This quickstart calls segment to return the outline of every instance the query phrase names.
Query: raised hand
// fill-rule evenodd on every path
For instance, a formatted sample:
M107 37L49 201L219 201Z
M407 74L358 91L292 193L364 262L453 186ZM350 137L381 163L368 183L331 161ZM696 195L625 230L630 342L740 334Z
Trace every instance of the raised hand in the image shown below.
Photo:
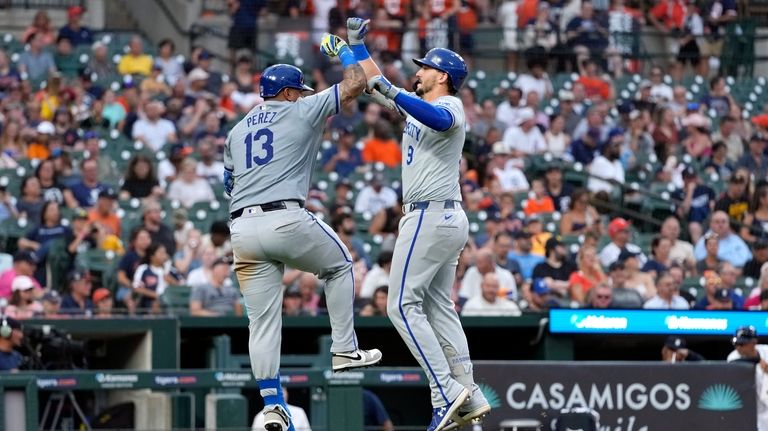
M389 99L394 99L401 90L401 89L393 85L382 75L375 75L368 80L367 87L369 91L377 90L377 91Z
M347 19L347 30L349 42L350 45L356 45L363 44L365 37L369 31L369 27L370 19L366 20L356 17L352 17Z
M340 37L336 35L327 33L322 36L320 47L320 50L322 54L330 58L337 57L342 49L347 46L347 43Z

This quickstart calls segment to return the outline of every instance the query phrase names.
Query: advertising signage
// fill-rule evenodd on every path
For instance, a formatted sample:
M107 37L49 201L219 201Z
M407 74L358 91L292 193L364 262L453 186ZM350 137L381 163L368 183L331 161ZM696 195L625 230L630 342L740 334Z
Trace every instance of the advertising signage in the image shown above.
M759 334L768 332L768 312L746 311L660 310L551 309L549 315L549 330L553 333L574 333L599 334L612 333L635 334L681 334L704 335L733 335L738 327L748 325L754 326Z
M701 431L744 430L756 430L756 396L754 367L748 364L728 364L600 363L584 362L576 363L554 362L480 362L475 363L475 378L494 409L488 420L493 428L506 419L539 419L545 430L565 410L589 408L600 414L600 430L621 431L691 430Z

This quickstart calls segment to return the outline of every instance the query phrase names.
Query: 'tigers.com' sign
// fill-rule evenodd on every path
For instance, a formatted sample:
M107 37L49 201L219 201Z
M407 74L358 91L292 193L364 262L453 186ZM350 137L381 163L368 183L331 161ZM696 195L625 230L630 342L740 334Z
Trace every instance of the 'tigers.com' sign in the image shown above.
M713 430L747 430L756 428L756 403L753 366L744 364L588 363L542 362L478 362L475 366L475 377L488 399L494 401L494 422L509 419L537 419L547 426L562 410L588 407L600 413L601 430L620 431L645 431L687 429L700 431Z

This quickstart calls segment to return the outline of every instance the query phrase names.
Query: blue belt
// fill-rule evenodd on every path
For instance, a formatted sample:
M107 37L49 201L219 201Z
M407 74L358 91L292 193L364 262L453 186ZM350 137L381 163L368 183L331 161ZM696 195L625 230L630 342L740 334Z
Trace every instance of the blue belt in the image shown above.
M409 204L403 206L408 209L408 211L420 210L424 210L428 209L431 203L436 201L421 201L419 202L413 202ZM461 206L459 201L451 200L446 200L443 204L443 209L455 209Z

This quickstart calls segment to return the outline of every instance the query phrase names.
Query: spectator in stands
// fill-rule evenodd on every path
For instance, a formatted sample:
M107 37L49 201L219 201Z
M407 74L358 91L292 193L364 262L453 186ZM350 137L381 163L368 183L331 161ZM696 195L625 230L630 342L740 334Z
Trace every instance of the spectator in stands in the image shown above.
M364 147L362 151L362 158L365 163L382 163L388 168L396 168L401 164L402 158L399 143L393 137L391 124L384 120L378 120L373 127L373 136L364 142Z
M718 257L719 247L718 235L713 232L710 232L704 235L705 257L697 261L696 268L697 273L702 274L707 271L712 271L716 270L722 260Z
M752 173L757 178L764 179L768 173L768 157L764 154L766 146L766 139L763 135L756 134L751 137L749 141L748 152L743 155L737 162L737 167L746 169Z
M360 311L360 316L387 316L388 286L388 282L375 288L371 297L367 304L366 303Z
M68 38L74 46L90 44L93 43L93 33L90 28L81 25L82 16L84 12L83 8L79 6L72 6L68 8L67 15L68 20L66 25L60 29L58 34L59 38L64 37Z
M534 280L539 279L543 280L546 284L549 290L564 298L568 296L569 280L572 273L576 271L576 267L572 263L567 260L567 252L563 244L555 237L548 239L545 246L546 260L536 265L531 276ZM526 295L526 299L530 301L529 295Z
M211 283L193 288L191 293L189 306L191 315L210 317L228 315L233 315L242 316L243 311L240 299L240 291L231 285L229 278L230 274L230 262L224 259L217 259L212 266L212 276Z
M83 68L79 60L79 56L73 51L73 43L67 36L61 35L57 38L56 45L56 50L54 54L54 61L56 68L62 75L66 79L71 80L79 76Z
M506 129L503 136L504 145L509 149L513 158L522 160L524 157L545 152L548 148L540 129L536 125L535 111L530 107L525 107L518 110L516 114L517 124Z
M199 160L196 167L196 172L198 176L209 181L221 181L223 169L224 169L223 163L217 159L217 150L213 141L209 138L205 138L199 142L197 149Z
M292 404L288 404L289 396L287 388L281 385L282 397L288 410L291 420L291 427L295 428L295 431L312 431L310 425L307 415L303 408ZM262 410L255 416L252 424L251 431L265 431L264 424L264 415ZM240 3L241 1L227 2L230 3Z
M746 262L752 259L752 255L746 243L737 235L732 232L729 223L728 215L722 211L716 211L713 215L710 221L710 231L717 235L718 245L717 257L722 260L729 262L738 268L742 268ZM703 238L697 242L695 249L695 255L699 260L703 259L706 255Z
M82 176L81 180L73 184L70 189L75 200L76 200L77 206L88 209L94 206L99 195L103 191L109 188L107 185L98 181L98 162L93 159L83 159L80 163L80 169Z
M158 63L153 63L149 76L140 83L140 89L142 97L155 98L163 98L168 96L171 94L171 90L166 82L162 74L162 65Z
M28 319L42 312L42 304L35 298L43 293L35 289L37 285L33 278L25 275L18 275L13 279L11 287L12 295L8 305L5 311L5 315L17 319Z
M563 181L563 175L561 167L555 163L551 163L547 165L544 175L544 182L547 193L553 200L555 211L565 214L569 209L574 193L574 189L572 185Z
M678 145L680 141L674 110L668 106L661 106L655 110L653 131L651 136L654 142L654 149L658 159L665 162L670 155L676 154Z
M189 271L186 280L187 285L192 288L199 286L211 284L212 276L212 267L214 262L219 259L213 246L211 245L198 245L199 262L199 266ZM190 246L188 242L186 246Z
M663 272L659 274L656 280L656 294L644 303L643 308L648 309L672 309L687 310L689 306L688 302L676 293L673 277L669 273Z
M600 129L596 128L590 128L581 138L577 138L571 143L570 150L570 154L574 161L586 165L590 165L600 150Z
M656 294L656 289L654 283L654 278L649 274L641 271L641 265L639 261L640 253L630 251L624 248L616 261L623 263L627 278L624 283L624 287L637 291L642 297L645 300L649 299Z
M368 212L374 214L385 208L391 207L397 202L398 198L397 193L391 188L385 185L383 176L380 174L375 174L369 185L365 186L359 193L356 200L354 209L356 213L363 213Z
M202 236L199 230L192 228L182 233L177 231L175 236L178 248L176 253L173 257L174 266L181 274L187 274L191 271L201 266L203 261L203 251L211 247L202 246Z
M160 309L160 304L159 299L169 284L178 284L178 280L171 275L171 263L169 255L162 243L153 243L147 249L141 265L135 271L132 285L135 293L138 295L137 309L143 312L148 312L157 313Z
M467 269L462 281L458 294L461 303L473 297L481 295L481 284L484 276L489 273L496 274L501 291L506 293L507 298L517 301L518 295L517 285L511 272L496 264L494 253L491 249L484 248L478 250L475 257L475 265Z
M10 299L12 295L12 288L13 280L19 276L24 276L31 277L35 285L37 292L42 292L42 288L39 282L33 278L37 269L38 259L36 253L30 249L20 249L14 254L12 267L4 271L0 276L0 298Z
M286 287L283 297L282 314L285 316L308 316L309 314L304 310L301 291L296 285L291 285Z
M85 69L85 73L89 75L96 74L96 79L103 79L111 76L117 73L117 71L114 63L108 56L108 50L106 44L101 41L98 41L92 44L92 50L90 58Z
M656 235L652 240L651 245L651 256L642 268L642 271L650 274L654 279L660 274L667 271L672 262L670 254L672 243L669 239L660 235Z
M163 197L164 191L160 186L156 175L153 162L146 155L138 153L132 157L128 164L120 193L120 199L125 200L131 198L144 198L152 196L156 198Z
M510 161L511 150L501 141L493 143L491 159L486 167L486 175L491 175L497 180L503 192L517 192L528 191L530 186L522 170L515 165L515 163Z
M321 161L324 172L336 172L342 177L346 177L355 172L358 167L362 166L363 162L363 155L359 149L355 146L355 135L352 128L339 129L339 138L336 145L324 150Z
M161 204L155 200L146 200L143 205L142 227L148 231L154 242L158 242L164 246L169 255L175 254L176 246L173 231L166 225L162 222L163 218Z
M607 280L600 264L595 247L583 245L579 251L576 261L578 270L570 274L569 281L569 285L568 289L571 299L579 303L583 303L588 292L597 285Z
M709 133L709 120L701 114L697 113L692 113L682 119L682 124L686 131L687 135L681 142L685 149L687 154L697 159L701 159L706 156L711 156L712 142Z
M69 272L67 276L67 280L69 284L69 292L62 297L60 308L60 313L71 315L85 315L89 317L93 314L94 306L91 296L92 283L90 278L90 274L81 270L76 269Z
M140 227L135 229L131 232L128 251L120 260L118 264L117 275L118 289L116 293L117 300L125 306L132 315L135 311L135 303L132 296L133 290L133 280L136 270L146 254L146 251L153 241L149 231Z
M143 46L143 42L141 36L133 36L129 43L129 52L122 56L117 67L118 72L122 75L141 75L146 76L150 75L151 69L153 62L152 57L144 53Z
M22 137L22 127L19 122L8 118L0 135L0 152L2 152L3 157L0 161L6 168L13 168L17 166L15 158L22 158L27 152L27 146L26 142ZM5 53L0 52L0 95L3 91L2 86L4 81L3 72L1 68Z
M168 156L159 163L157 172L158 180L162 191L167 185L167 184L175 180L179 171L183 161L194 152L193 148L183 143L175 143L177 144L172 144L168 150Z
M367 263L370 259L364 249L362 240L357 235L357 227L354 217L348 213L340 213L332 219L331 227L338 236L341 241L347 246L350 251L354 250L357 255L362 257Z
M42 296L41 300L42 310L39 317L48 319L52 319L61 318L62 316L60 313L61 295L55 290L50 290Z
M686 241L680 239L680 223L675 216L668 216L662 224L660 232L661 237L668 239L671 243L671 247L669 253L669 258L672 263L676 263L684 266L690 269L694 267L696 260L693 251L693 245Z
M704 166L704 173L707 175L717 175L717 178L725 181L728 180L735 169L733 165L728 158L727 154L728 150L725 143L721 140L715 140L712 147L712 155ZM734 132L730 137L736 137L739 141L739 145L743 145L740 138ZM720 127L722 132L722 122Z
M567 42L568 47L572 49L576 58L572 59L577 61L582 58L590 56L600 56L608 45L608 32L603 23L594 16L594 4L590 1L586 0L581 2L581 11L580 15L573 18L567 25L565 29ZM602 96L604 100L608 100L609 97Z
M473 124L469 132L476 137L480 138L484 138L490 129L494 128L500 132L506 129L506 123L503 122L497 119L497 109L496 105L492 99L484 99L481 104L481 111L476 120Z
M752 196L752 200L750 204L750 211L744 217L740 232L741 238L745 240L748 244L752 244L762 238L768 238L768 184L762 181L756 189Z
M732 97L726 88L726 82L724 76L716 76L710 80L709 93L701 98L701 103L709 109L713 109L718 117L723 117L729 115L731 106L736 104Z
M44 35L40 33L33 33L29 38L28 42L29 46L29 50L25 50L20 56L17 64L21 73L26 73L29 80L36 82L42 80L46 79L48 75L57 71L53 56L51 53L43 49L45 46Z
M545 213L552 213L556 210L554 204L553 200L548 194L545 187L543 179L533 179L531 186L531 193L523 205L524 213L528 216Z
M573 191L568 207L568 211L563 214L560 223L560 233L563 235L578 235L590 231L600 232L600 219L596 209L589 203L589 193L584 189L580 188Z
M197 163L194 159L188 158L183 161L181 165L178 177L169 185L167 197L172 200L178 200L182 206L189 209L195 204L199 202L209 202L216 199L212 189L208 181L196 175Z
M4 320L6 324L11 330L9 337L0 337L0 371L18 372L24 361L23 356L15 349L22 347L22 343L24 335L22 324L17 320L11 317L9 317Z
M511 272L515 280L515 285L522 286L524 281L521 274L520 266L517 261L511 258L509 254L513 247L513 240L510 234L506 230L502 230L493 235L493 240L484 245L491 248L494 254L496 264L501 267Z
M753 258L745 264L742 270L742 276L757 279L761 277L761 270L763 266L768 260L768 237L760 237L754 244L751 249L753 254Z
M97 288L93 293L92 298L95 313L94 317L99 318L109 318L113 317L113 309L114 303L112 295L108 288Z
M576 109L576 105L574 93L571 91L562 89L558 92L557 97L560 102L558 107L557 114L565 120L564 131L570 138L575 139L573 134L582 119L581 112ZM579 87L583 87L579 83Z
M112 128L122 129L127 119L127 113L126 109L116 98L115 92L110 89L105 89L102 99L103 103L103 108L101 112L102 116L109 121L109 127Z
M589 58L579 62L580 66L580 76L577 82L584 86L585 94L586 98L594 102L604 102L610 100L614 97L614 92L610 80L606 77L601 75L597 61Z
M25 218L29 220L39 220L45 202L43 198L39 180L34 176L27 176L22 179L20 186L21 195L16 202L15 208L12 206L8 208L11 214L17 213L19 217Z
M181 64L175 55L175 43L170 39L162 39L158 44L158 56L154 59L155 63L161 66L162 75L167 83L172 86L178 81L184 77L184 72Z
M238 51L243 49L251 51L251 55L259 49L257 40L258 28L258 19L261 14L262 10L266 5L263 0L235 0L227 2L227 6L228 12L231 17L231 25L228 36L229 60L230 68L234 71L236 55Z
M54 44L57 36L57 34L51 26L50 18L45 10L38 10L34 16L32 24L26 28L21 37L21 41L25 43L30 43L30 39L34 34L38 34L42 36L41 43L42 41L43 46L49 46Z
M361 298L371 298L373 295L377 287L389 285L389 273L392 261L392 251L386 250L381 250L377 259L377 263L373 266L364 279L358 296Z
M723 286L722 281L716 271L707 271L704 275L705 281L704 286L705 296L698 300L693 308L702 310L723 309L729 309L742 308L734 306L735 293ZM740 302L739 305L743 305L743 300L739 297Z
M515 127L520 124L519 117L521 110L525 108L525 107L522 101L523 93L520 88L514 86L507 89L507 98L499 104L496 110L496 120L497 120L505 124L507 128Z
M38 280L44 282L46 279L46 272L45 263L47 259L49 250L53 242L59 239L72 238L72 233L71 229L63 224L59 206L55 201L49 201L44 204L38 224L17 241L19 249L30 249L34 250L39 260L40 265L37 269L35 276Z
M477 104L475 92L471 87L462 87L459 91L458 95L462 103L465 114L465 127L470 131L479 118L482 113L482 108Z
M739 167L729 179L727 189L719 198L716 202L714 210L719 211L723 211L729 217L737 222L741 222L749 210L749 179L751 172Z
M518 316L522 313L516 303L503 296L499 297L500 287L499 280L495 273L489 272L483 276L480 288L480 295L470 297L462 307L462 316Z
M596 309L605 309L612 308L613 294L611 286L604 282L601 282L594 286L586 295L586 304L583 308Z
M547 146L548 152L552 153L555 157L562 158L570 146L571 142L571 137L566 133L564 129L566 125L564 116L555 113L551 118L549 127L544 134L544 138Z
M215 252L218 257L231 257L233 253L232 249L229 226L228 222L224 220L217 220L212 222L209 232L203 235L201 239L203 246L212 246Z
M631 223L621 217L617 217L610 221L608 228L608 234L612 241L604 247L600 252L600 262L602 266L607 267L612 263L618 259L622 251L626 249L630 252L637 254L640 266L644 265L647 258L643 255L640 247L630 242L632 234L630 229Z
M538 264L544 261L544 253L543 246L547 239L539 238L539 234L541 229L541 220L536 216L531 216L526 222L526 230L517 233L513 250L509 252L509 259L517 262L520 268L520 272L525 282L529 282L532 278L533 270ZM534 253L534 239L537 243L541 242L541 253Z
M176 130L172 122L161 117L164 110L163 104L158 101L149 101L145 107L145 118L140 119L134 124L132 134L133 138L148 146L153 151L158 152L168 143L175 143L177 140Z
M99 192L97 201L95 206L88 214L88 221L94 225L101 225L107 234L112 235L120 236L121 232L120 219L116 214L115 209L115 202L117 198L117 194L111 188L102 190Z
M621 147L623 140L623 130L619 129L613 129L609 134L608 142L604 145L601 154L595 158L589 168L590 175L587 187L591 193L604 192L611 194L616 188L624 184L625 178L624 167L619 159L621 154Z
M739 161L744 153L745 146L743 140L736 130L738 123L737 119L729 115L727 115L720 120L719 129L711 135L713 142L723 141L727 149L727 161L720 161L717 165L723 165L728 162L735 162ZM719 173L722 179L727 179L730 173L724 175ZM713 145L713 158L715 149Z
M320 303L321 299L319 293L320 281L314 274L302 272L296 283L301 294L302 298L302 309L307 315L316 316L320 313Z

